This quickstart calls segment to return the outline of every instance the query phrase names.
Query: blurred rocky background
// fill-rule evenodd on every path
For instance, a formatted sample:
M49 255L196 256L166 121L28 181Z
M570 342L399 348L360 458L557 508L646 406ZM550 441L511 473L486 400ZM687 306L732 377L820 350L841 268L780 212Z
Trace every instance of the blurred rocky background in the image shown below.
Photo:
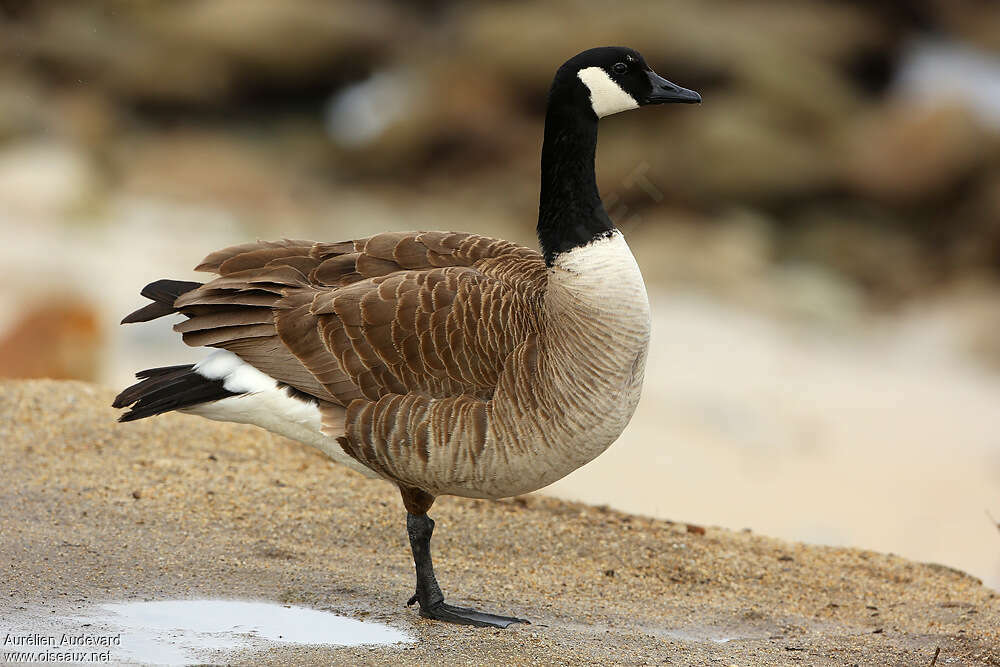
M963 567L1000 586L1000 537L986 512L1000 513L1000 4L992 0L832 1L641 0L619 5L594 0L354 2L335 0L0 0L0 262L0 376L76 377L121 386L137 368L198 358L162 324L119 329L117 319L140 303L138 288L157 277L197 278L189 269L214 248L255 238L298 237L340 240L388 229L462 229L534 244L539 150L546 91L555 67L581 49L604 44L633 45L664 77L702 92L704 105L625 113L602 122L597 168L605 203L633 245L657 312L647 391L634 425L606 456L555 487L553 492L635 511L759 530L791 538L872 547Z

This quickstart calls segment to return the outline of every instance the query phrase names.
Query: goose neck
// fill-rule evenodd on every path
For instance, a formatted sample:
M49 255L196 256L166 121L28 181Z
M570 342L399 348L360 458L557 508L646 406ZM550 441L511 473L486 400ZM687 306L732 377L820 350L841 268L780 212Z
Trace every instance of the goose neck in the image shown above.
M540 200L537 232L546 264L552 266L557 255L589 243L595 239L609 234L614 227L603 206L598 191L594 166L597 140L597 118L590 109L567 108L557 104L558 100L552 100L547 111L542 151Z

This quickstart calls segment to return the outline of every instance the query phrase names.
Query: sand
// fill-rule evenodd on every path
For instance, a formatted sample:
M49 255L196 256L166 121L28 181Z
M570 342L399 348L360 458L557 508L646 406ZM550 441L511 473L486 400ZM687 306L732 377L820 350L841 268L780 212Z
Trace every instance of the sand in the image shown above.
M293 603L391 625L417 638L416 643L375 648L285 647L230 658L258 664L357 664L366 662L443 664L920 665L939 664L1000 664L1000 597L973 577L952 569L862 550L810 546L681 522L686 508L676 507L678 523L534 496L496 502L441 497L431 512L438 524L433 545L439 578L450 602L530 618L533 624L502 630L450 626L425 620L404 605L414 586L401 503L393 487L340 468L314 451L255 429L174 415L123 425L115 424L111 390L79 383L40 381L0 383L0 446L3 460L0 554L7 589L0 598L0 620L31 607L66 613L95 602L220 597Z

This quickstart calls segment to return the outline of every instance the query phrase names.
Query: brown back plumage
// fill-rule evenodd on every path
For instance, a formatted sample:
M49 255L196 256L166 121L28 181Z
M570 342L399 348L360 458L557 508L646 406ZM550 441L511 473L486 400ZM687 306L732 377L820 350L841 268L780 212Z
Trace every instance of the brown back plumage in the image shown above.
M291 240L243 244L212 253L196 269L218 274L217 278L178 297L173 306L190 318L174 327L189 345L226 348L268 375L322 401L346 406L362 397L374 402L384 395L414 393L437 399L465 394L485 400L492 396L507 355L538 328L547 273L539 252L508 242L466 233L432 232L393 232L353 241L330 243Z

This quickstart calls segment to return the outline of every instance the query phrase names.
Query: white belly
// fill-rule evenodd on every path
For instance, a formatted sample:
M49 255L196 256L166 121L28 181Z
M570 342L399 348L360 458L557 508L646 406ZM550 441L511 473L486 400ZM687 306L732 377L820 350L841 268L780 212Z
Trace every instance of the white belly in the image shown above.
M277 383L274 379L239 359L234 353L218 350L195 366L195 371L209 379L223 380L225 389L235 392L246 392L236 396L193 406L178 411L220 421L250 424L317 448L337 462L371 477L377 476L343 451L334 434L323 434L322 420L318 404L295 396Z

